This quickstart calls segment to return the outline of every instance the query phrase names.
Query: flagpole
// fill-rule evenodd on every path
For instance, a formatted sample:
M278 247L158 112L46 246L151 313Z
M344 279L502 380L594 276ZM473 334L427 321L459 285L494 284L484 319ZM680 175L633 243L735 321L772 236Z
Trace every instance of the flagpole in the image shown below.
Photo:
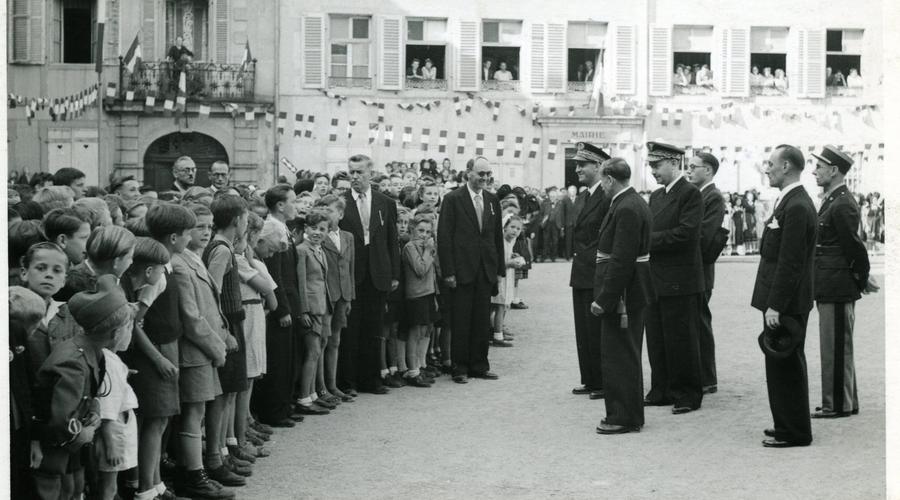
M273 177L272 181L273 185L277 183L280 160L280 135L278 132L278 121L280 106L280 63L281 7L281 2L276 0L275 5L276 10L275 23L275 40L274 57L275 63L274 74L274 112L273 121L275 122L272 128L273 132L273 148L274 152L273 165Z
M106 0L98 0L97 5L97 36L96 63L98 104L97 109L97 157L98 185L100 182L100 172L102 164L102 150L101 146L102 120L103 101L106 91L103 86L103 60L104 46L103 48L104 29L106 18Z

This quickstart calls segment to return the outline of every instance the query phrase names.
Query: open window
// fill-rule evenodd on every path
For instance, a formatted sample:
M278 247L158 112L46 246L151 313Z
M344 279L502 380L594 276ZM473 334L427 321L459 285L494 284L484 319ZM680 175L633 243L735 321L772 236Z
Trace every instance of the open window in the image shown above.
M167 0L165 4L166 8L165 14L166 26L166 46L167 54L177 45L176 40L180 38L184 47L193 53L192 61L208 61L212 60L209 53L209 2L205 0L184 1L180 0ZM223 46L223 50L227 47Z
M567 36L567 49L568 71L567 78L569 91L591 91L594 78L602 78L603 70L603 58L607 33L607 24L595 22L569 22Z
M750 80L751 92L755 95L785 95L789 86L789 78L787 74L787 53L789 28L767 27L751 27Z
M329 17L329 87L350 87L371 88L371 58L370 17L333 15Z
M711 56L714 43L712 27L702 26L675 26L672 31L673 69L673 83L676 93L693 94L704 94L714 90L714 76L711 68Z
M863 85L861 61L863 30L854 29L826 30L826 90L831 95L857 95Z
M406 88L433 89L446 89L447 74L447 45L448 37L447 19L407 18L405 68Z
M97 29L96 16L97 0L53 0L50 6L51 21L50 25L51 33L49 59L54 62L77 64L87 64L95 62L96 54L96 33Z
M482 69L481 74L483 90L518 90L520 77L520 54L522 42L522 21L507 21L489 20L482 22Z

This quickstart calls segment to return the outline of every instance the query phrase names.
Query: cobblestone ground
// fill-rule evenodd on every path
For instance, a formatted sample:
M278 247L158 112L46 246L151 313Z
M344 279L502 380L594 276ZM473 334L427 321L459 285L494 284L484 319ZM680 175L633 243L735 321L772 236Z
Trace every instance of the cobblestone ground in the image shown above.
M238 491L240 498L277 500L299 498L662 498L871 499L885 496L884 343L884 294L867 297L857 304L856 355L861 412L857 417L813 422L814 441L811 447L776 450L761 447L762 430L772 425L766 395L763 357L755 339L761 328L761 314L748 307L757 264L747 258L719 264L712 306L717 347L719 392L704 399L702 410L681 416L672 416L668 408L647 408L645 428L638 434L604 437L593 432L604 413L603 403L569 393L578 382L567 263L538 264L522 287L522 295L532 308L509 313L508 323L516 337L514 348L491 350L492 369L502 377L497 381L474 380L461 387L443 376L432 389L401 388L385 396L364 395L327 416L309 417L295 429L277 431L271 457L260 460L248 485ZM817 314L811 313L806 350L809 366L811 404L816 407L821 396ZM883 264L874 263L873 274L883 284ZM644 379L649 382L649 367L644 350Z

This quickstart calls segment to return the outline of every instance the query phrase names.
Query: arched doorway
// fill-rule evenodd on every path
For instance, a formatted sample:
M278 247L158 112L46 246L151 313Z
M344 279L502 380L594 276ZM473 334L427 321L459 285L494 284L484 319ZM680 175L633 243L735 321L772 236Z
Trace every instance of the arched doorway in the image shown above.
M197 167L195 184L201 186L209 186L208 172L211 165L216 161L223 161L228 162L228 156L224 146L215 139L207 135L195 132L189 133L179 133L175 132L161 137L154 141L147 149L144 156L144 184L152 186L162 191L171 189L174 179L172 175L171 168L176 159L182 156L188 156L193 159Z

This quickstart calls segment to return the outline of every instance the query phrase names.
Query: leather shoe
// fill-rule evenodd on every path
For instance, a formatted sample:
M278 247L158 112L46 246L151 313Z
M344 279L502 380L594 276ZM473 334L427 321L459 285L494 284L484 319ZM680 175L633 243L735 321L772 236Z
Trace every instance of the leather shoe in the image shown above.
M848 417L851 415L851 412L836 412L828 410L820 410L811 414L811 418L820 419L828 419Z
M325 415L330 413L329 410L314 404L306 405L300 404L295 405L295 410L298 414L303 415Z
M317 399L316 399L313 404L324 408L330 410L332 410L336 408L336 404L332 403L321 397Z
M640 427L635 427L611 424L607 423L604 419L598 427L597 425L596 432L599 434L609 435L614 434L621 434L640 431Z
M801 442L785 441L779 440L775 438L770 438L762 441L763 447L778 448L784 448L802 446L808 446L811 442Z
M717 391L717 385L711 385L703 387L702 392L704 394L715 394Z
M858 415L859 413L859 409L857 408L855 409L854 409L849 413L852 415ZM823 407L819 406L817 407L815 407L815 411L822 411L823 409Z
M296 426L296 422L289 418L285 418L281 420L270 424L268 424L272 427L277 428L292 428Z
M510 305L511 309L528 309L529 307L523 302L514 302Z
M208 469L207 472L210 479L216 481L224 486L235 487L245 486L246 482L245 478L229 470L226 466L222 465L214 469Z
M672 410L672 414L678 415L679 414L684 414L693 411L693 408L692 408L688 406L674 406Z
M668 406L672 404L671 402L664 400L654 400L647 398L645 398L643 402L644 407L645 406Z
M468 382L468 377L465 375L455 375L454 377L453 375L453 380L455 383L462 384L467 384Z
M381 395L387 394L391 391L385 385L380 385L375 387L367 389L360 389L360 391L372 394Z
M500 379L498 375L492 372L488 371L481 373L472 375L473 378L477 378L489 380L495 380Z
M774 438L776 437L776 433L775 429L771 428L768 428L763 430L764 435L765 435L769 437Z
M584 385L573 388L571 392L576 395L587 395L594 391L593 390Z
M589 399L594 400L600 399L604 399L606 393L602 390L592 390L589 395Z
M512 343L505 340L492 339L491 343L491 347L513 347Z

